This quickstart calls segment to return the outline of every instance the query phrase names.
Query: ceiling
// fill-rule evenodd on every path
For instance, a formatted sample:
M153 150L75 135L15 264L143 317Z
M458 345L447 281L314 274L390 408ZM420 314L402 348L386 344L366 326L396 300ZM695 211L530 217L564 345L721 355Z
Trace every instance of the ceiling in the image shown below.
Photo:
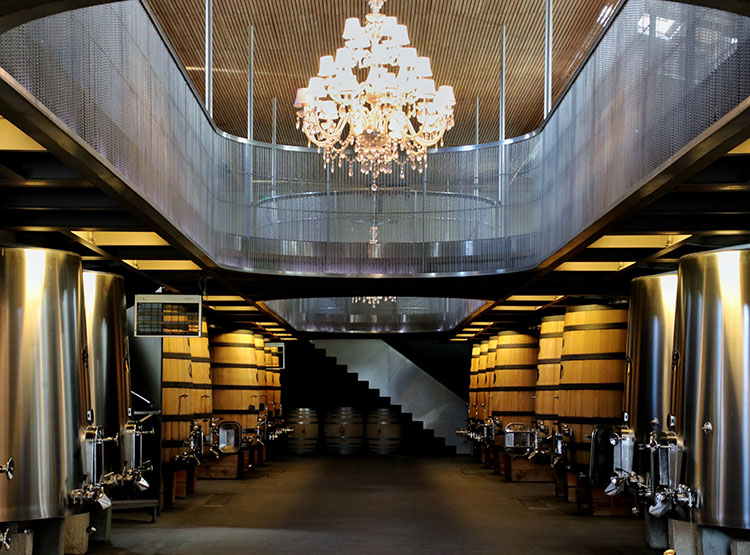
M421 55L430 56L436 85L453 85L457 101L455 127L445 135L445 146L475 144L475 101L479 98L479 143L498 141L499 90L502 25L506 24L507 137L518 136L534 129L541 123L543 106L545 0L514 2L507 0L389 0L382 11L407 25L411 42ZM319 58L343 46L342 33L346 17L363 17L368 11L366 0L214 0L214 117L219 128L243 138L247 133L248 26L255 27L255 48L254 139L271 142L272 98L277 97L277 139L280 144L305 145L306 137L295 127L296 117L292 106L297 88L306 86L309 78L318 72ZM553 5L553 97L560 93L595 37L615 0L554 0ZM201 0L148 0L201 97L204 93L204 32L205 2Z

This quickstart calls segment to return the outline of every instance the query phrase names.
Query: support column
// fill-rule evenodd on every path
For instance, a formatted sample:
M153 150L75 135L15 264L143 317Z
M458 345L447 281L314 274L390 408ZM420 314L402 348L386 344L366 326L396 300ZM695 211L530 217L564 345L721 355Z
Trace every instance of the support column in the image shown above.
M544 119L546 119L552 108L552 53L553 31L553 20L552 13L553 7L552 0L546 0L545 17L545 63L544 86Z
M205 9L205 58L204 63L205 77L204 81L205 89L205 105L210 117L213 118L213 0L206 0Z

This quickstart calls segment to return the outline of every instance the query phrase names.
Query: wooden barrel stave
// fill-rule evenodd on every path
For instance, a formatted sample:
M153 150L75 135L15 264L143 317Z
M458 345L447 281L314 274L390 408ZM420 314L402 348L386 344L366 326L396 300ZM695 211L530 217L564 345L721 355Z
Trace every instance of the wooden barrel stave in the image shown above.
M590 458L590 436L595 426L616 423L621 420L625 372L625 354L628 312L626 308L592 305L581 307L572 307L566 311L561 359L561 376L559 382L558 419L560 424L567 424L572 429L574 451L572 463L578 471L587 472Z

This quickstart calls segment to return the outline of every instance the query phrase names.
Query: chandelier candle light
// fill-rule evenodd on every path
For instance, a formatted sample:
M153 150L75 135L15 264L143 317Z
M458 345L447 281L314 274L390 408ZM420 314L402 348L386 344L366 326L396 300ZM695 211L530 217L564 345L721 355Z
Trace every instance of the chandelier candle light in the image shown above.
M415 48L409 46L408 29L395 18L379 13L386 0L368 0L372 13L367 15L364 28L357 17L346 19L343 36L346 45L338 49L335 56L321 56L318 76L311 78L307 88L298 89L295 104L298 119L297 124L313 144L323 151L324 162L333 171L335 162L340 168L344 160L348 162L349 176L353 173L352 159L348 158L347 149L351 148L363 174L372 174L372 189L376 190L375 180L381 173L391 174L395 162L399 166L402 179L407 164L421 173L426 164L427 149L441 142L445 132L453 126L455 98L452 87L442 86L436 90L429 57L419 57ZM368 76L360 83L355 72Z

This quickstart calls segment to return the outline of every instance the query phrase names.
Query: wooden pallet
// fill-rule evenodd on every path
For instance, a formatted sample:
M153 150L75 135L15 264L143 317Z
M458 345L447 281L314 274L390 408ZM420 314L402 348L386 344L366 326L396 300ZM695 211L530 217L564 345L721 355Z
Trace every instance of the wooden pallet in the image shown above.
M504 453L505 463L505 477L506 481L515 482L553 482L552 468L548 465L537 464L524 457L510 457Z
M580 512L591 514L595 516L632 516L633 501L620 495L612 496L606 495L604 488L592 487L588 477L579 475L576 481L576 504Z
M197 467L196 477L200 479L237 479L244 478L247 474L247 469L251 460L251 452L247 450L243 450L235 454L226 455L214 461L210 461L203 463Z

